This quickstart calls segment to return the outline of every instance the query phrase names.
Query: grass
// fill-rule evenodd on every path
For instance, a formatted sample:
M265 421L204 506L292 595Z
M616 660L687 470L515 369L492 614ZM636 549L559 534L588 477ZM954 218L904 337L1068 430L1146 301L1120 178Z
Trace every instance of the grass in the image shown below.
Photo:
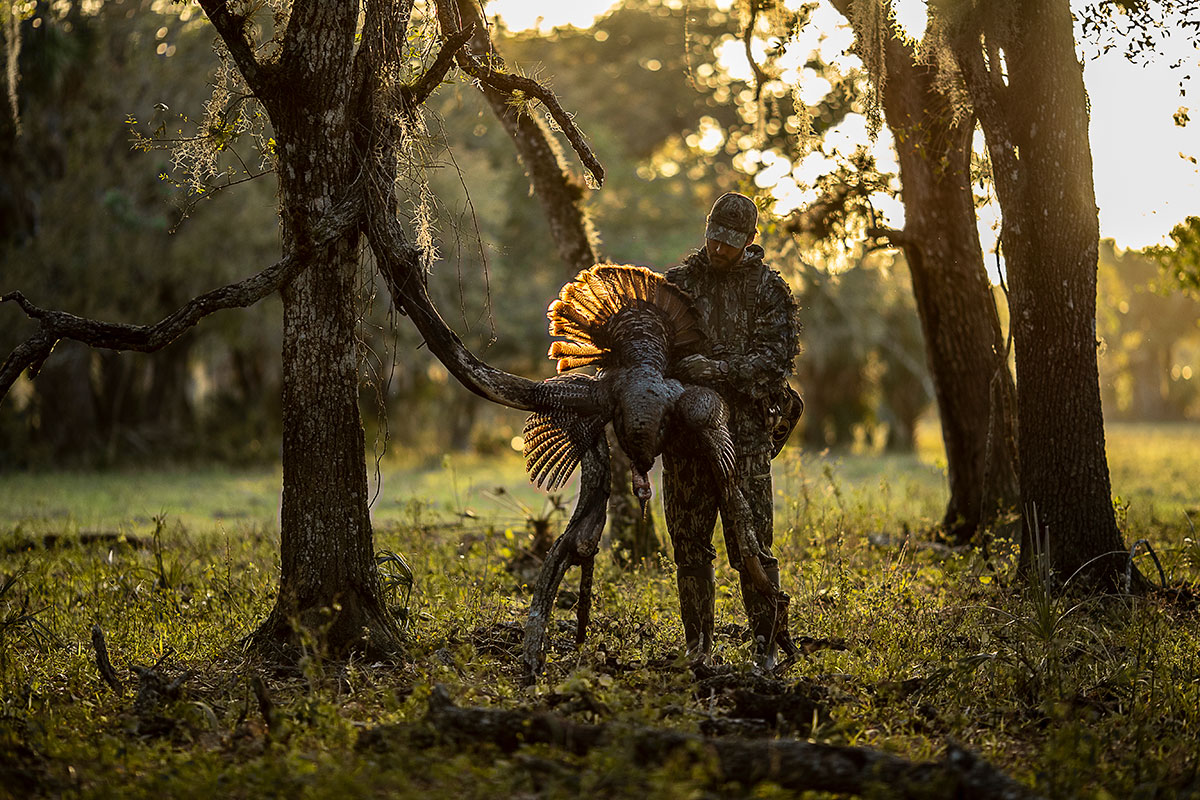
M445 684L458 704L554 710L578 721L608 721L694 731L732 726L733 695L701 696L678 656L682 634L669 562L623 572L603 553L597 562L596 603L588 642L576 652L566 632L555 637L542 683L521 687L516 651L528 590L507 565L530 536L524 519L543 512L543 496L527 486L515 456L488 460L455 456L433 467L384 463L374 511L377 549L402 552L413 574L413 592L393 595L409 619L407 658L396 664L331 663L314 651L300 675L260 675L241 658L237 643L270 608L278 570L278 472L208 470L0 475L0 796L139 797L373 797L742 796L749 790L716 784L703 758L642 770L619 743L579 757L541 745L510 753L448 744L421 726L433 685ZM776 465L776 551L792 601L793 633L845 645L819 648L791 668L785 679L821 698L811 712L757 721L759 734L877 747L916 760L937 758L953 738L1049 797L1183 797L1200 793L1200 629L1195 612L1159 600L1052 595L1044 582L1016 583L1008 560L926 546L919 534L939 518L945 498L936 444L926 435L916 456L788 452ZM1200 549L1190 525L1200 520L1200 426L1120 425L1107 432L1113 482L1127 542L1148 538L1174 581L1200 579ZM717 657L737 670L750 669L735 575L718 560ZM91 645L92 625L100 625L123 688L119 695L100 680ZM355 747L362 731L387 723L408 724L398 744L383 754ZM136 666L184 681L178 695L138 699ZM116 534L84 545L42 547L47 533L81 541L94 532ZM778 787L758 785L753 796L778 796ZM254 691L263 676L267 707Z

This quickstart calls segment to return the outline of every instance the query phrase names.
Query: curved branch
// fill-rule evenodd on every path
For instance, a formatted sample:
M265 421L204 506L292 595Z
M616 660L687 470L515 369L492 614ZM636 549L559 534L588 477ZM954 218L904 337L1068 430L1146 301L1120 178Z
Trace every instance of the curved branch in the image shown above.
M587 268L601 260L598 256L597 235L583 206L585 183L570 170L559 142L542 117L524 113L510 102L510 94L481 82L479 88L494 114L508 134L527 173L532 190L539 200L559 254L573 272ZM467 45L476 58L496 68L503 68L503 60L489 34L486 22L476 0L455 0L465 28L474 26L474 32Z
M458 64L463 71L486 85L510 94L518 92L537 99L545 106L552 118L562 130L573 148L598 185L603 185L604 169L570 115L565 111L552 91L529 78L500 71L482 63L475 55L466 50L460 50L456 55ZM437 0L439 21L447 37L452 37L462 30L459 15L453 0Z
M245 34L246 17L230 11L227 0L199 0L199 4L225 44L247 84L256 95L262 98L267 94L269 80L268 72L269 68L258 61L254 54L251 44Z
M753 54L753 35L757 22L760 9L760 3L751 1L750 6L750 16L741 36L745 55L754 75L754 97L756 105L760 103L763 89L769 79L769 75L756 61Z
M31 302L18 290L0 296L0 304L13 301L29 317L40 321L39 330L13 351L0 367L0 399L5 396L22 371L28 367L35 376L59 339L70 339L98 348L152 352L169 344L205 317L219 310L250 306L277 290L301 272L309 262L311 251L334 239L358 222L360 211L359 199L355 196L325 216L314 228L306 246L299 248L271 266L248 278L210 291L195 297L170 315L152 325L139 325L98 321L61 311L40 308Z
M453 65L458 52L462 47L475 33L474 25L469 25L448 37L434 62L414 85L404 90L404 99L413 109L425 102L432 93L440 84L449 70Z
M386 203L379 203L370 213L366 232L379 269L386 282L396 307L409 316L431 352L456 379L472 392L490 401L518 410L539 411L570 409L589 414L599 413L603 410L594 387L588 382L554 382L550 384L517 376L494 367L478 359L443 320L428 295L420 262L420 251L408 243L398 221L384 210Z

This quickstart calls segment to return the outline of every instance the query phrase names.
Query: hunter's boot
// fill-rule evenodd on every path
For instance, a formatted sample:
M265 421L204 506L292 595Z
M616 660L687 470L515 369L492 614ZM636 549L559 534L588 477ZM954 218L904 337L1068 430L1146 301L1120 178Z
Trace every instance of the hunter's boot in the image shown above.
M710 658L713 645L715 594L715 576L713 566L709 564L692 567L680 567L677 576L678 593L687 651L689 658L707 663Z
M743 601L747 614L750 630L754 640L754 658L756 665L765 671L769 671L775 668L777 651L776 638L779 626L787 625L787 620L777 620L777 609L775 599L764 595L755 587L744 570L739 575ZM781 585L778 564L771 564L763 567L771 584L777 589Z

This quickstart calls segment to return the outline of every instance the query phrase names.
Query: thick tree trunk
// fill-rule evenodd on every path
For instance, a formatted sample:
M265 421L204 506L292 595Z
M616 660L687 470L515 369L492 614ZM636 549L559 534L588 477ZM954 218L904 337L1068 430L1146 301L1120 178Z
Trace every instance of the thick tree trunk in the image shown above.
M1098 380L1095 319L1099 221L1093 185L1086 96L1081 67L1075 54L1071 13L1067 0L1016 0L965 22L953 44L986 135L1003 216L1002 243L1009 277L1017 372L1019 470L1024 522L1020 563L1027 571L1041 554L1061 582L1080 575L1085 583L1113 589L1124 573L1124 548L1113 512Z
M894 41L888 48L888 80L883 94L889 127L894 131L900 166L907 225L900 240L908 262L938 405L947 459L950 497L942 525L947 538L963 544L1018 502L1014 391L995 302L986 274L977 229L970 174L972 124L954 124L948 101L936 90L932 68L915 66L912 50Z
M1005 348L994 297L986 274L977 228L970 172L973 119L956 121L951 102L936 86L937 66L919 63L912 43L889 36L886 42L884 76L878 76L887 124L893 134L899 160L905 218L905 230L888 234L903 249L908 263L938 407L947 460L950 497L942 523L944 536L957 543L969 542L1001 513L1018 505L1014 386L1005 358ZM834 0L834 4L849 18L851 12L849 0Z
M360 650L382 655L396 650L398 631L383 601L374 558L372 529L368 509L364 438L358 403L358 362L355 330L360 234L353 229L324 247L314 249L310 265L282 290L284 320L283 343L283 489L281 511L281 581L275 608L254 636L254 643L268 652L284 650L309 636L334 657ZM278 166L285 252L295 252L309 240L311 224L350 192L358 168L350 104L354 87L351 69L358 4L295 4L290 24L308 35L283 53L290 87L269 105L280 148Z

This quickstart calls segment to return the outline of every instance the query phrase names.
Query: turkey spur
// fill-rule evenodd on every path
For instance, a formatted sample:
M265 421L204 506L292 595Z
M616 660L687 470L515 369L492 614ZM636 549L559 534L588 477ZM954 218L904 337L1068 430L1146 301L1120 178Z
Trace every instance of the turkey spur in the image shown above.
M543 382L537 409L529 416L524 429L524 453L528 472L534 484L552 491L562 486L578 466L582 468L578 501L566 529L550 549L536 581L525 631L523 661L531 679L542 667L546 631L559 585L570 565L582 568L577 613L577 643L583 640L590 614L592 570L606 518L610 479L605 427L611 420L619 444L632 460L632 487L644 511L652 492L648 472L664 450L708 464L719 488L719 501L731 519L742 563L735 565L776 608L774 639L790 657L798 653L786 629L788 596L771 583L759 558L763 550L755 534L750 508L735 479L737 464L728 425L728 407L716 391L672 378L672 369L683 358L703 350L708 338L690 297L664 277L644 267L603 265L586 269L565 286L547 311L551 334L561 338L553 343L548 354L557 361L558 375ZM587 365L598 369L594 375L568 372Z

